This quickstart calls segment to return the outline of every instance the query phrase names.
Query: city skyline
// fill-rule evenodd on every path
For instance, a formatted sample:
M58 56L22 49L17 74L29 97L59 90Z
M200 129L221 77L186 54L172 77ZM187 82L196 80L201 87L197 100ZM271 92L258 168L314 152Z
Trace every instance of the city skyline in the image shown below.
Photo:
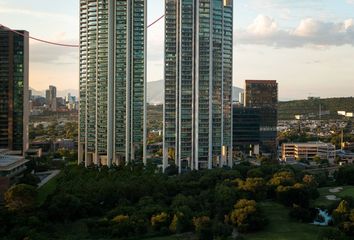
M244 79L276 79L280 82L279 96L281 100L304 98L310 95L323 97L352 96L354 70L351 66L351 57L354 53L353 18L354 6L353 1L342 0L338 1L323 0L319 1L300 1L294 2L270 0L240 0L235 3L235 24L234 71L233 84L241 87ZM28 30L31 35L41 38L74 44L78 43L78 0L65 0L58 3L49 4L43 0L36 1L12 0L0 0L0 23L12 28ZM30 41L30 86L37 90L44 90L42 86L54 85L61 89L78 89L78 50L50 46ZM148 31L148 82L163 79L163 34L164 22L160 21ZM148 24L163 14L163 0L148 0ZM28 17L25 22L20 20L24 16Z

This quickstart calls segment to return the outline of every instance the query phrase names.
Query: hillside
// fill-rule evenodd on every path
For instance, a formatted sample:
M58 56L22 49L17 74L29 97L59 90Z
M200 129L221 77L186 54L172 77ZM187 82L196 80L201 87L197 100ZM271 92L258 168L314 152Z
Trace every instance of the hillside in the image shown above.
M298 100L283 102L279 102L279 116L278 114L280 120L289 119L295 119L295 115L304 115L305 118L314 119L318 119L320 110L321 108L322 117L323 119L334 118L338 117L337 111L354 112L354 97L349 97L347 98L336 98L318 99Z

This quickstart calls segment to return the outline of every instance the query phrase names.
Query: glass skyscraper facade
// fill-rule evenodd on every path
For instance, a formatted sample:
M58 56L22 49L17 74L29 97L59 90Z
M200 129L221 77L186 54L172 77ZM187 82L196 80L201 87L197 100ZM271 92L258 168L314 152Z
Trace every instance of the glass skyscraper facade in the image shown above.
M278 104L278 83L274 80L246 80L245 85L245 107L252 108L257 108L260 114L260 132L261 152L265 154L266 153L270 153L273 159L275 159L277 152L277 132L278 110L277 112Z
M79 163L103 165L121 164L133 161L145 161L146 137L146 52L146 0L80 0L80 95L79 128Z
M11 31L0 29L0 149L7 149L20 152L23 155L28 148L28 129L29 107L28 101L29 87L28 77L29 75L29 49L28 32L19 30L17 34Z
M165 0L165 86L164 119L164 154L163 167L165 168L171 163L175 162L181 172L186 169L195 170L232 165L232 79L233 31L233 0Z

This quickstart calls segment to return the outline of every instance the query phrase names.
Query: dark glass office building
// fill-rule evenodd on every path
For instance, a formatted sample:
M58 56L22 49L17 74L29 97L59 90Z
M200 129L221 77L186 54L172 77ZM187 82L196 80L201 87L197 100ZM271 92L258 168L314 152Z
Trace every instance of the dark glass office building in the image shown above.
M195 170L232 165L232 68L233 46L233 0L165 0L165 70L164 125L164 154L163 167L166 168L171 162L175 162L180 171L187 169Z
M233 150L239 152L246 153L253 152L253 154L255 150L254 148L260 145L260 125L261 123L260 112L258 108L247 108L243 106L239 105L234 105L233 108Z
M135 161L145 161L146 143L146 18L147 0L80 0L80 99L79 122L79 163L102 165L120 164Z
M28 99L29 89L28 81L29 71L29 49L28 32L20 30L16 31L23 35L23 36L10 31L0 29L0 149L7 149L17 151L22 154L28 149L28 133L29 103Z
M275 156L277 151L277 145L276 141L277 137L277 123L278 119L277 115L278 99L278 83L274 80L246 80L245 95L245 107L250 108L258 108L260 115L260 130L261 152L265 153L269 153Z

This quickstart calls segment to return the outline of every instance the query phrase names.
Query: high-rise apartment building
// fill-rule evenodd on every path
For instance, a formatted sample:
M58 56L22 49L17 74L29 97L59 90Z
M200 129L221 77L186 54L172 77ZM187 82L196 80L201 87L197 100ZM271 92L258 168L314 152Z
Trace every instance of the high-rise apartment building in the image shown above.
M232 165L232 86L233 30L233 0L165 0L165 85L164 124L164 154L163 167L166 168L173 160L181 172L185 169L195 170Z
M277 124L278 116L277 118L278 95L278 83L274 80L246 80L245 93L245 97L244 101L245 107L252 108L258 108L260 115L260 131L261 151L264 153L269 153L275 156L277 151L277 146L276 142L277 136Z
M28 32L24 31L16 31L21 34L13 33L15 32L0 29L0 149L7 149L20 152L23 154L28 148L28 131L29 103L28 99L29 91L28 79L29 73L29 49Z
M146 127L146 60L146 0L80 0L80 99L79 122L79 163L84 162L86 166L91 164L104 165L120 164L132 161L141 161L145 159Z

